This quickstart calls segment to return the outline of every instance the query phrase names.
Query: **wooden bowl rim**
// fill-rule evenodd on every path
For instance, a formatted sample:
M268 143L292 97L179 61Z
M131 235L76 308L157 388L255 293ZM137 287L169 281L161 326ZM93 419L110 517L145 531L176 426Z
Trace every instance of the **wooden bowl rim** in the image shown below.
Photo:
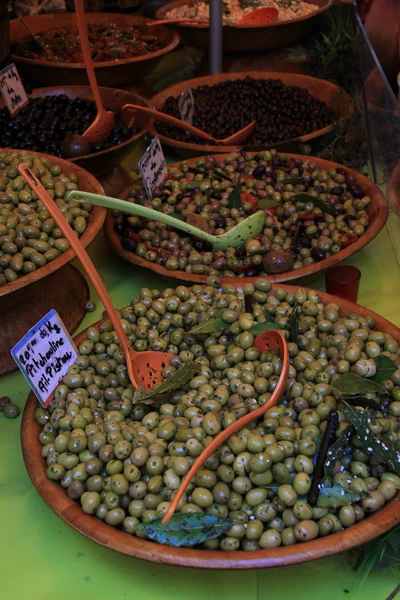
M255 79L280 79L286 85L293 85L307 89L313 82L315 86L322 86L326 89L331 89L332 95L337 94L342 100L335 109L335 105L330 106L338 119L345 110L353 110L353 104L349 95L338 86L332 82L300 73L280 72L246 71L239 71L203 76L180 82L162 90L150 98L150 102L157 110L161 110L164 99L170 96L176 96L183 92L184 88L189 84L194 90L201 85L213 85L221 81L226 81L234 79L243 79L249 76ZM211 153L226 153L239 151L246 148L245 144L232 146L199 144L174 139L159 133L155 127L155 118L150 118L149 125L149 134L160 138L161 142L171 147L191 151ZM304 143L328 133L333 129L334 122L325 127L299 137L272 144L267 147L272 148L290 142L299 142Z
M120 144L97 152L74 158L64 159L72 163L78 163L84 159L99 158L118 149L124 148L138 140L145 135L148 130L149 120L150 120L148 116L144 116L143 120L145 124L140 129L138 133L124 142ZM90 91L91 89L89 85L66 85L62 86L50 86L34 88L28 98L43 97L44 94L54 92L61 89L65 90L69 88L72 92L76 90L76 97L78 97L80 90ZM135 92L111 87L99 86L100 97L101 96L108 92L113 93L117 92L132 96L142 101L144 106L151 108L149 100Z
M371 197L371 201L366 210L371 221L364 234L346 248L337 253L323 260L297 270L267 276L271 282L278 283L302 278L324 270L342 261L352 255L365 246L375 238L384 226L388 217L388 204L382 192L373 182L363 175L349 168L334 162L323 159L295 154L287 154L288 157L311 161L315 161L325 169L334 168L345 168L348 173L352 175L361 186L365 194ZM179 280L188 281L195 283L205 283L207 275L195 274L177 270L169 270L165 267L146 260L122 248L120 242L120 236L113 230L113 217L111 211L108 211L104 228L105 235L113 250L126 261L153 271L161 275ZM221 277L222 284L230 283L238 286L254 282L256 277ZM215 154L215 159L222 161L228 154ZM203 157L198 157L184 161L192 164ZM170 166L178 166L181 162L177 162ZM125 199L129 190L125 190Z
M51 262L36 270L0 287L0 299L5 296L23 288L28 285L35 283L39 280L54 272L75 258L75 253L71 247L69 249ZM25 152L28 154L48 159L53 164L58 164L65 173L74 173L78 178L78 183L80 177L85 179L95 193L102 194L104 193L102 186L93 175L81 167L67 160L56 157L52 155L26 150L25 151L9 148L0 148L0 153L9 152ZM102 228L106 215L106 209L97 206L93 206L88 222L87 228L80 238L81 242L85 248L92 242Z
M309 4L317 5L319 8L314 12L304 16L289 20L276 22L265 24L256 24L244 26L230 25L223 26L236 30L259 29L265 29L282 27L311 19L327 11L333 5L333 0L320 0L321 4L317 0L318 4L312 0L304 0ZM155 14L155 19L160 20L164 19L167 12L168 12L174 8L186 5L193 5L193 0L175 0L159 8ZM185 22L179 24L179 27L202 29L209 29L209 25L200 23L194 24Z
M334 534L303 543L266 550L225 552L171 547L138 538L113 528L95 517L85 514L79 505L68 497L64 489L57 483L46 478L46 464L41 455L42 446L39 441L40 428L34 420L34 412L38 405L36 398L32 392L28 398L22 418L21 429L21 441L23 458L29 475L34 486L42 498L54 512L73 528L90 539L108 548L130 556L154 562L179 566L209 569L245 569L268 568L311 561L345 551L374 539L399 524L400 492L381 510L352 526ZM377 328L384 332L389 332L400 344L400 329L379 315L368 309L356 304L322 292L317 292L323 304L335 303L339 305L341 315L356 313L363 315L369 314L375 318ZM295 291L298 286L280 285L286 291ZM74 339L77 343L84 338L85 330Z
M179 33L161 25L156 28L164 33L168 42L163 48L147 55L112 61L94 62L94 68L99 69L117 66L121 66L139 63L154 59L162 56L173 50L180 43L180 37ZM76 69L86 70L84 63L75 63L30 59L12 53L11 57L14 62L35 66L44 66L53 68ZM151 19L135 15L121 15L121 13L101 13L91 12L87 14L89 24L96 23L95 17L102 16L112 18L124 16L128 25L143 24ZM33 28L29 20L36 22L40 19L44 19L55 13L48 13L50 14L32 15L23 18ZM63 28L64 15L70 15L75 13L57 13L60 20L59 28ZM10 26L10 46L13 42L12 37L12 20ZM99 21L103 20L100 17Z

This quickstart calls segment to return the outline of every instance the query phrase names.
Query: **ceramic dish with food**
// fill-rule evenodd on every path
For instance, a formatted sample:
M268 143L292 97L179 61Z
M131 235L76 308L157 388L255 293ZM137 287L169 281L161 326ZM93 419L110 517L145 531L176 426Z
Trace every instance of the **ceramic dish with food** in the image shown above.
M242 289L209 276L206 287L154 289L144 288L121 313L126 333L134 350L165 350L173 355L163 372L166 382L180 372L167 393L152 396L130 385L125 360L110 320L98 323L76 338L79 357L61 382L48 409L41 408L31 394L24 413L21 435L24 459L31 478L40 495L59 516L84 535L109 548L147 560L192 567L240 569L279 566L316 559L357 546L389 530L397 523L400 456L395 448L400 412L399 330L379 316L360 306L303 288L272 286L267 279L259 278ZM187 488L173 521L182 520L180 534L160 523L189 468L223 429L268 402L282 368L282 359L275 350L260 351L254 338L268 324L284 332L290 357L289 379L280 403L239 431L210 456ZM375 391L368 397L375 407L372 411L360 397L349 404L341 390L346 373ZM147 540L156 532L167 544ZM219 535L212 528L218 521ZM191 531L193 517L198 525Z
M297 42L310 32L317 23L318 17L332 6L332 0L312 0L301 2L297 0L263 0L262 6L280 5L280 18L274 22L242 25L238 24L236 17L242 17L252 13L253 9L249 7L242 9L239 5L239 0L231 0L223 5L232 7L234 21L226 15L223 40L224 51L234 53L241 52L260 51L288 46ZM189 22L167 25L179 32L183 41L190 46L200 47L206 49L209 44L209 28L208 23L193 23ZM155 16L157 20L171 19L175 14L193 16L197 6L203 7L206 3L195 0L177 0L163 6L156 11ZM207 17L207 9L203 9L202 16ZM261 7L261 3L256 2L256 8Z
M330 82L299 74L255 71L256 72L226 73L197 78L168 87L151 98L151 102L156 109L180 119L179 100L187 85L191 86L194 98L193 125L218 139L222 139L238 131L250 123L256 121L254 132L245 142L245 149L273 147L277 144L300 142L307 142L328 133L336 122L352 107L349 97L337 86ZM163 144L167 145L184 158L201 155L207 152L229 152L239 150L244 146L211 144L187 135L183 130L164 123L151 121L150 130L151 135L159 135Z
M296 155L287 155L268 150L258 153L236 153L203 157L170 165L168 176L157 197L148 200L140 178L126 196L130 202L137 202L191 222L201 229L218 236L258 210L265 210L265 227L260 235L225 251L214 251L210 243L154 221L147 221L125 213L108 214L105 230L106 236L117 253L130 262L149 268L161 274L188 281L203 283L208 275L223 277L223 281L250 281L256 276L265 274L273 281L285 281L302 277L327 268L356 252L374 238L386 222L388 211L386 201L381 191L368 179L352 170L328 161Z
M102 187L92 175L83 169L67 161L46 154L8 149L0 149L0 186L1 202L0 225L0 298L35 282L60 268L74 258L74 254L67 241L48 213L43 207L35 194L19 174L17 167L21 162L28 164L36 174L64 213L69 222L80 238L83 245L87 246L94 238L101 228L105 217L105 210L99 207L89 207L81 208L78 203L65 201L64 197L70 189L102 193Z
M124 85L140 78L151 71L165 54L174 49L179 42L179 34L161 26L148 30L146 26L148 19L134 15L98 13L86 13L86 20L93 37L93 56L98 85L113 86ZM64 85L87 84L87 77L85 67L77 45L77 25L75 13L52 13L25 17L27 23L35 34L42 38L46 47L45 52L37 52L37 48L31 45L31 39L23 26L17 19L10 22L10 41L13 59L22 75L26 74L30 81L43 85L54 85L54 81L62 81ZM74 31L76 35L68 35Z
M67 159L63 150L63 142L69 134L82 134L94 119L97 113L90 86L62 86L60 87L36 88L30 95L30 103L11 119L7 108L0 108L0 146L44 152ZM100 87L99 92L105 107L114 112L115 122L109 138L101 145L89 148L89 152L83 156L68 159L87 169L97 176L103 175L121 161L127 152L131 151L134 144L146 133L149 121L148 117L138 113L132 124L132 115L121 114L122 107L128 103L150 106L147 100L135 93L111 88Z

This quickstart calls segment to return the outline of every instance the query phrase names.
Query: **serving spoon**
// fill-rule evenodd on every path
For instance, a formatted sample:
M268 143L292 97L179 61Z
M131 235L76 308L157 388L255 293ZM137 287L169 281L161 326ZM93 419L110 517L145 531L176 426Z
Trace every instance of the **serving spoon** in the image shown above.
M34 190L69 242L93 284L106 310L116 332L125 355L128 374L134 388L143 387L150 389L163 380L163 368L169 364L173 355L165 352L149 351L137 352L131 348L119 316L105 287L96 269L80 241L57 206L41 183L27 165L20 164L17 169L30 187Z
M262 25L266 25L277 20L280 11L274 7L262 7L246 15L236 23L233 23L233 26ZM187 24L189 23L203 25L209 25L209 21L198 18L186 18L166 19L156 20L146 23L147 28L159 25L178 24Z
M191 467L181 483L168 508L162 520L162 524L166 525L174 513L187 487L207 459L225 442L234 434L265 414L269 409L277 404L285 389L289 371L289 356L287 344L283 335L280 331L271 329L264 332L255 338L253 345L262 352L274 350L278 350L283 360L282 369L274 391L268 401L260 407L248 413L230 425L218 434L206 448L202 452Z
M74 201L82 203L88 202L88 203L124 212L160 222L185 232L210 243L214 251L225 250L230 247L236 248L241 245L246 241L255 237L261 233L264 227L265 221L265 211L258 211L242 221L237 225L220 236L215 236L193 225L169 215L148 207L107 196L75 190L71 190L66 197L67 201ZM198 215L195 215L202 221L207 222Z
M192 136L196 136L206 141L210 141L218 144L227 145L241 145L250 137L253 132L256 125L256 120L250 123L242 129L236 132L232 135L223 139L218 139L198 128L184 121L160 111L139 105L133 104L125 104L122 109L122 114L127 111L138 111L153 117L158 120L163 121L169 124L183 129Z

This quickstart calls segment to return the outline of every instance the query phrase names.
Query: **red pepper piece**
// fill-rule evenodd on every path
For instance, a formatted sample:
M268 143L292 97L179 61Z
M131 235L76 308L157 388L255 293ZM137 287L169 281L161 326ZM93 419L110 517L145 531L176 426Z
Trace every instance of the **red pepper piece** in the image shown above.
M242 175L241 174L240 179L246 180L250 180L254 178L253 177L252 175Z
M272 207L268 208L265 208L264 211L267 215L272 216L274 216L276 211L276 207Z
M252 206L252 211L253 213L257 211L257 204L258 200L256 196L252 194L247 192L243 192L242 194L241 192L241 199L242 203L250 203Z
M128 231L128 238L138 243L141 243L142 241L142 239L138 233L132 231Z
M249 270L254 266L252 262L250 262L240 267L238 267L235 269L234 270L237 274L245 272Z
M343 249L347 247L357 241L358 237L357 235L351 232L342 235L341 238L341 245Z

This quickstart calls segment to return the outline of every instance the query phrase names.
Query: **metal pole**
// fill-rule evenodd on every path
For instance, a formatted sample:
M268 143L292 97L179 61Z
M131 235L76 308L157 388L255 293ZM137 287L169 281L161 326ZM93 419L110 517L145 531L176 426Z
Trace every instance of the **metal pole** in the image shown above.
M222 72L223 59L223 52L222 48L223 40L223 23L222 19L223 9L222 11L223 4L223 0L210 0L210 21L209 54L209 70L210 74L217 74Z

